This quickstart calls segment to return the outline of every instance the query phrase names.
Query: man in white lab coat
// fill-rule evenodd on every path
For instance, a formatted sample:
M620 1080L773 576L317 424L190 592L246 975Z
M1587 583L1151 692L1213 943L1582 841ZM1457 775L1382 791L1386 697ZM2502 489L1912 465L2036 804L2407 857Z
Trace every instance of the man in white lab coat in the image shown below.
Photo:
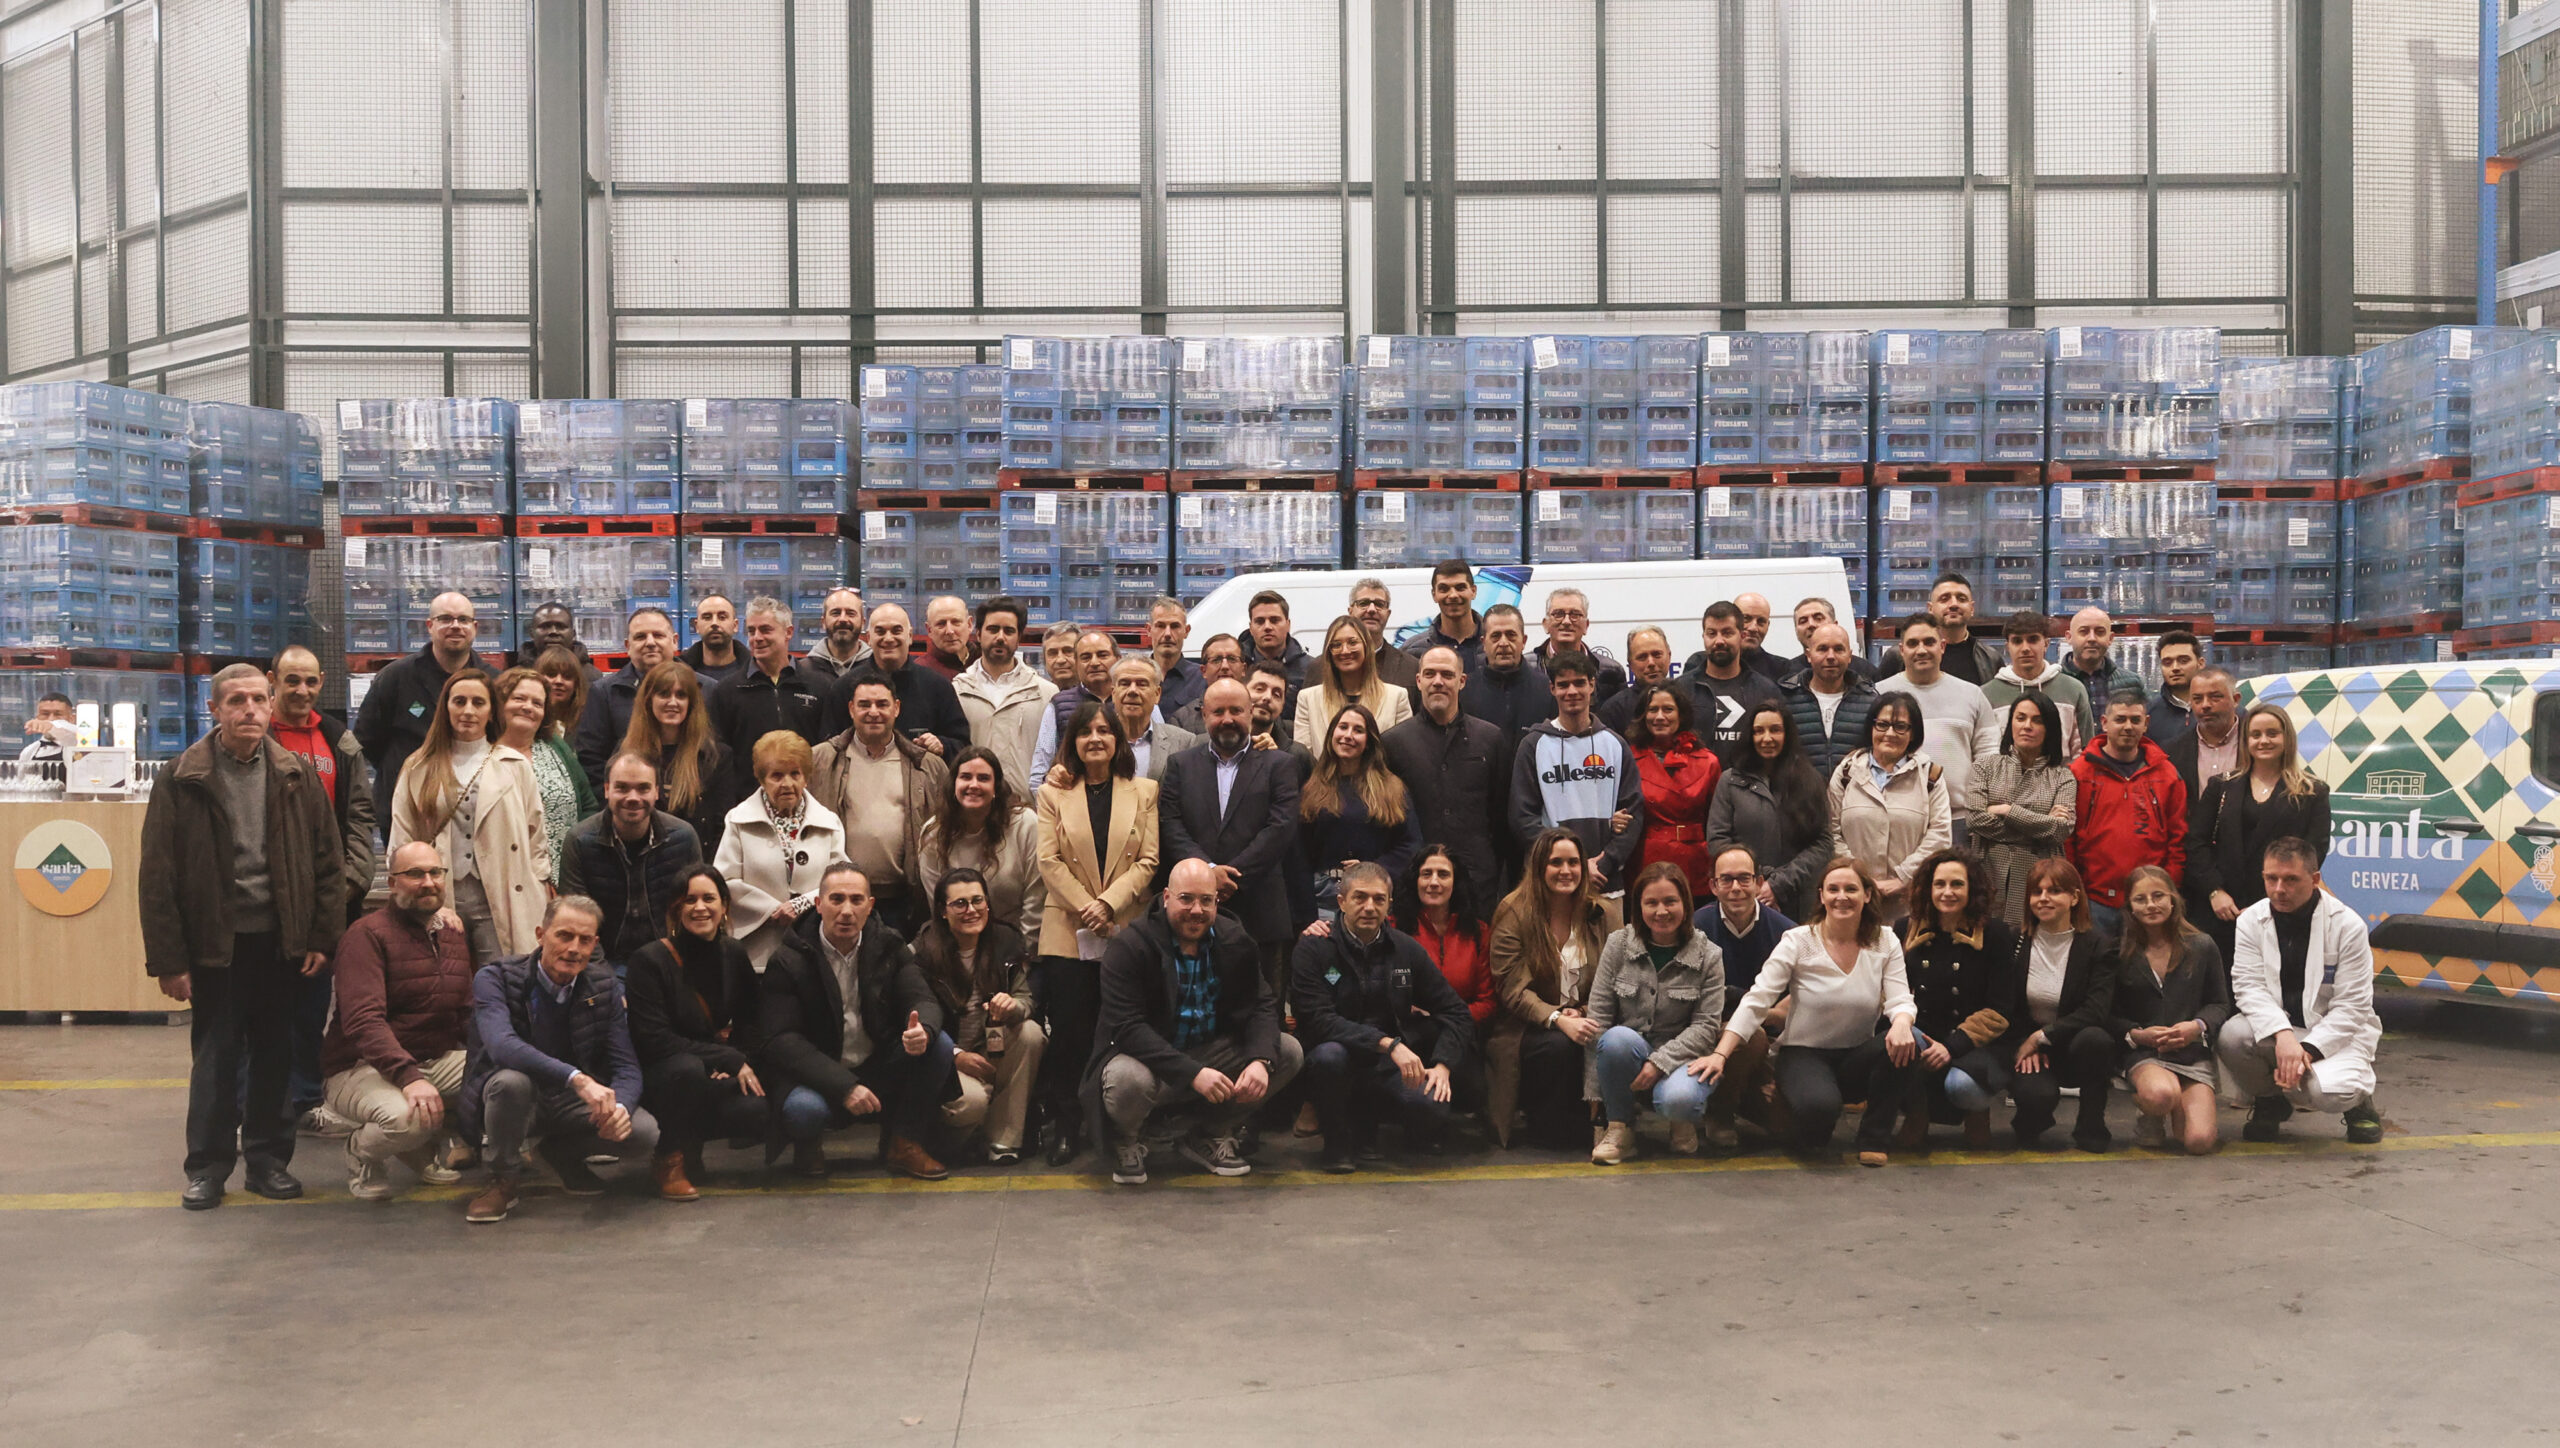
M2250 1141L2272 1141L2296 1108L2343 1114L2349 1141L2367 1145L2381 1141L2382 1121L2375 1100L2375 1059L2383 1028L2373 1005L2373 962L2364 923L2357 913L2321 888L2318 852L2302 839L2287 836L2270 843L2262 860L2266 898L2244 911L2236 922L2232 983L2235 1010L2218 1035L2218 1053L2228 1080L2255 1103L2243 1136Z

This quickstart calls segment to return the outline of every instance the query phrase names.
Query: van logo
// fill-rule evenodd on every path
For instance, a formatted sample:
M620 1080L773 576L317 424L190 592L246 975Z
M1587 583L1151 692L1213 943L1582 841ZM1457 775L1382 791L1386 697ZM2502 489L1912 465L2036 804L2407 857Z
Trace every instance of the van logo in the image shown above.
M2418 771L2391 770L2387 771L2378 770L2367 773L2365 794L2370 797L2399 798L2424 798L2427 794L2425 774Z
M2560 894L2560 863L2555 863L2555 848L2549 843L2539 843L2536 848L2533 862L2529 874L2545 894Z

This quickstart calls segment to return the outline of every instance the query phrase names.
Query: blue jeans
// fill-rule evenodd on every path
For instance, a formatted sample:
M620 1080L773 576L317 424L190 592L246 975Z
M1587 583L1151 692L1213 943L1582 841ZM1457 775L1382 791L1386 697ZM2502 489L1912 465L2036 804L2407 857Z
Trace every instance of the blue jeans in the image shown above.
M2093 900L2089 902L2095 932L2104 939L2112 940L2120 937L2124 921L2122 909L2102 905Z
M1607 1119L1612 1124L1633 1122L1638 1108L1632 1083L1648 1060L1652 1049L1642 1034L1626 1026L1615 1026L1606 1031L1596 1045L1597 1076ZM1674 1069L1651 1087L1651 1105L1658 1114L1679 1123L1694 1125L1701 1120L1713 1088L1689 1075L1685 1069Z
M782 1130L785 1137L796 1144L815 1142L822 1138L830 1119L830 1104L815 1091L805 1086L795 1086L786 1094L781 1107Z
M887 1132L922 1143L936 1125L954 1074L954 1048L948 1034L936 1031L924 1055L906 1057L894 1036L879 1044L855 1074L858 1084L869 1087L882 1103L879 1113L867 1119ZM807 1086L794 1086L784 1097L781 1110L784 1135L796 1144L817 1141L830 1126L843 1128L857 1121L839 1101L831 1102Z

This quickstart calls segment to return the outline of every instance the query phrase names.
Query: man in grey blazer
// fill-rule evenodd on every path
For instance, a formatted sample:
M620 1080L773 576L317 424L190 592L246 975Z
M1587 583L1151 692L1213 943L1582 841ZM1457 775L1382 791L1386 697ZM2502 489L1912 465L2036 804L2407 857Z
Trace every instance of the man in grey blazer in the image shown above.
M1217 868L1222 908L1236 915L1253 938L1275 992L1283 987L1292 932L1285 873L1294 859L1299 807L1299 774L1295 761L1282 750L1252 748L1249 701L1244 686L1229 679L1212 683L1202 699L1208 739L1174 755L1160 782L1160 850L1165 871L1184 859L1203 859Z
M1146 655L1132 655L1116 661L1109 674L1113 709L1136 758L1139 777L1161 782L1174 755L1197 744L1199 736L1164 721L1158 711L1162 683L1155 661Z

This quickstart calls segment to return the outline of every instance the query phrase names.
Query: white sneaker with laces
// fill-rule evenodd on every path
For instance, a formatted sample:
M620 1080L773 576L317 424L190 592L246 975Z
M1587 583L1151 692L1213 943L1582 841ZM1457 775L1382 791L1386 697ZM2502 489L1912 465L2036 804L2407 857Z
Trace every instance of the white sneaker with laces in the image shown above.
M394 1195L385 1167L380 1163L370 1161L356 1154L350 1137L346 1153L349 1170L349 1191L351 1196L364 1201L386 1201Z
M1112 1178L1116 1185L1144 1185L1149 1180L1146 1165L1148 1150L1144 1142L1125 1141L1116 1146L1116 1158Z
M460 1181L461 1173L442 1162L440 1149L429 1147L405 1155L402 1159L411 1166L423 1183L439 1186L451 1185Z
M298 1120L297 1127L299 1134L330 1138L342 1138L351 1135L358 1124L322 1105L307 1109Z

